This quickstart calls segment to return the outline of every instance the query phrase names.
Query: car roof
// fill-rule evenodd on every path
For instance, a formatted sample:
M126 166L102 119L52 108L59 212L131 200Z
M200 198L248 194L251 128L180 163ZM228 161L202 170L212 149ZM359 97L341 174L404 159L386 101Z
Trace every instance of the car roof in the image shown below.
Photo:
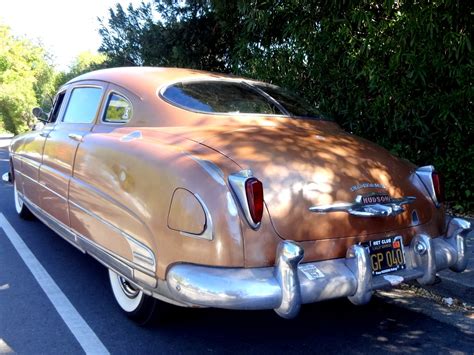
M147 97L151 95L156 95L157 89L169 83L188 80L194 80L238 79L238 77L222 74L196 70L179 68L151 67L119 67L99 70L86 73L70 80L67 84L72 84L77 82L94 80L108 82L123 87L141 97Z

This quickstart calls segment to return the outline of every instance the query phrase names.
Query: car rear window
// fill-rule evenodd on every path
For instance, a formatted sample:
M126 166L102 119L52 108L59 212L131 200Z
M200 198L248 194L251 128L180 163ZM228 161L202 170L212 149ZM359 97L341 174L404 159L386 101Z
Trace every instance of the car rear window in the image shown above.
M181 82L168 86L162 93L162 97L172 104L188 110L200 112L235 114L244 113L279 115L283 115L298 118L306 118L313 119L328 120L327 116L322 116L316 108L301 97L277 86L261 83L242 81L222 81L214 80L212 81L201 81Z
M268 100L257 92L251 87L240 82L211 81L205 82L197 82L177 83L167 88L163 93L163 97L175 105L194 111L213 113L246 113L269 114L283 114L275 104Z
M252 84L256 87L260 89L277 101L293 116L299 117L320 118L322 119L320 112L313 106L308 103L305 99L289 91L279 87L273 85L263 84Z

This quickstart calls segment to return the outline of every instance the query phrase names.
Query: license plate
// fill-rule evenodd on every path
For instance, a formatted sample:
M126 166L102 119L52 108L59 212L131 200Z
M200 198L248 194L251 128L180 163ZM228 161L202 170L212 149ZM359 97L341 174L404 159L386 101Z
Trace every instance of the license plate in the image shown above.
M367 243L362 244L367 247L369 252L369 256L372 268L372 275L379 275L399 270L406 268L403 247L403 241L401 235L367 242Z
M370 195L362 196L361 200L362 204L366 205L369 204L377 204L390 203L391 201L391 197L387 194L372 194Z

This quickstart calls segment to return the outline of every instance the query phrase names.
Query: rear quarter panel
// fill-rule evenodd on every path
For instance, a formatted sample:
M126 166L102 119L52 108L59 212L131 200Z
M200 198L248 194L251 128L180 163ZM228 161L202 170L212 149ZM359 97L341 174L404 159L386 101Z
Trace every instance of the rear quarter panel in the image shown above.
M223 177L209 175L201 161L210 161L224 169L237 170L233 163L218 153L197 144L162 133L157 129L122 128L98 129L87 135L77 151L69 195L71 214L71 227L81 234L120 256L130 260L130 251L121 231L150 247L155 253L157 260L157 276L164 279L169 264L181 262L230 267L244 266L240 219L237 213L228 213L229 207L233 202ZM200 196L213 218L214 237L212 241L184 236L179 232L168 228L167 221L172 196L176 188L184 188ZM130 140L124 139L129 133L140 131L140 138Z

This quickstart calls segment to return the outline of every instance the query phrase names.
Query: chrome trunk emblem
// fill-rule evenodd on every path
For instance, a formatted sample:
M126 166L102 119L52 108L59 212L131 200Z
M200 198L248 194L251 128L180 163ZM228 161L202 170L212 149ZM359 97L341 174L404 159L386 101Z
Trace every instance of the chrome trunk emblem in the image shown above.
M312 212L319 213L341 212L345 212L351 215L359 217L387 217L399 215L406 210L401 206L412 203L416 200L416 197L410 196L404 197L397 199L390 199L390 201L379 203L372 203L366 204L362 202L366 199L366 196L358 195L353 203L339 203L328 205L313 206L308 209Z

